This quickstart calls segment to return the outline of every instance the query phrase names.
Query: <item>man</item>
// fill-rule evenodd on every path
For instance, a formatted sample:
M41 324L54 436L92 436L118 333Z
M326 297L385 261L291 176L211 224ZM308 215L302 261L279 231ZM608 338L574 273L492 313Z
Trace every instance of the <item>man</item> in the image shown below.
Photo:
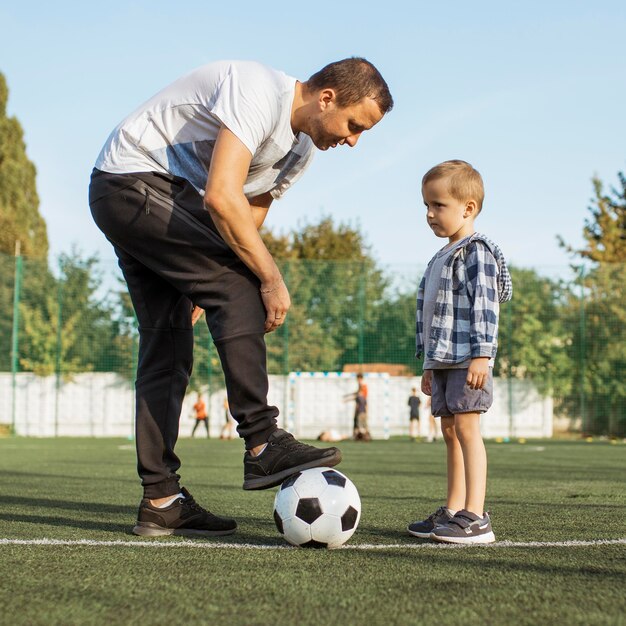
M357 374L357 381L358 387L356 392L353 397L355 401L355 410L353 424L353 436L356 441L371 441L371 436L368 427L367 400L368 394L368 388L363 379L363 373Z
M180 461L174 452L181 406L192 368L193 324L205 310L207 322L222 363L230 408L245 444L243 489L265 489L281 483L286 477L302 469L339 464L342 455L337 448L318 449L301 443L276 425L277 408L267 404L268 385L264 334L281 327L290 306L289 292L258 231L274 198L278 198L303 174L316 148L323 150L340 145L355 146L363 132L372 128L394 106L388 87L376 68L364 59L354 58L329 64L304 83L254 62L216 62L200 68L164 89L129 116L112 132L96 163L90 187L90 205L94 219L115 248L139 322L140 342L136 389L137 399L136 434L139 474L145 491L134 532L146 536L177 534L210 536L234 533L236 521L215 516L199 506L179 483Z

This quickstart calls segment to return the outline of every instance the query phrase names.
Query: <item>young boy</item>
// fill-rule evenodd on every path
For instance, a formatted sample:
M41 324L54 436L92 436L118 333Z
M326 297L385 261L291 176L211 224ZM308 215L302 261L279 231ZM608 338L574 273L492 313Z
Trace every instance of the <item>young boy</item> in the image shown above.
M486 453L480 430L480 417L492 404L492 368L497 348L499 303L511 299L512 284L502 253L496 245L474 230L474 222L481 210L484 196L483 182L479 173L465 161L453 160L439 164L426 173L422 181L422 191L428 224L436 236L448 239L448 243L431 259L418 289L417 306L417 357L425 354L422 391L431 397L432 414L441 417L441 427L447 450L447 503L427 518L409 525L408 532L415 536L450 543L490 543L495 541L489 516L484 510L487 467Z

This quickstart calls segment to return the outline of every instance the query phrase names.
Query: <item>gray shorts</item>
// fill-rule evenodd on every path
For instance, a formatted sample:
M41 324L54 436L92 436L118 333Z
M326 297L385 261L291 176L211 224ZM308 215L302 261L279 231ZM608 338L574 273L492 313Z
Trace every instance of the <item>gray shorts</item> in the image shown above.
M466 383L467 369L432 369L432 385L431 410L433 415L439 417L451 417L457 414L474 412L483 413L489 409L493 402L493 384L492 369L490 366L487 381L483 389L478 390L470 388Z

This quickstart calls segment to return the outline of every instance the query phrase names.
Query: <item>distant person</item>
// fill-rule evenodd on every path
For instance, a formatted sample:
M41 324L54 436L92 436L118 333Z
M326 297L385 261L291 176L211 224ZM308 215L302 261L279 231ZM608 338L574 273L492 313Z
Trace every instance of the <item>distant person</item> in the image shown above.
M484 196L483 182L479 173L467 162L456 160L439 164L426 173L422 181L422 192L428 224L436 236L448 239L448 243L430 261L418 289L417 306L417 356L425 355L421 386L424 393L431 396L431 414L441 417L441 428L447 448L448 491L446 504L425 519L409 525L408 530L411 535L452 543L492 543L495 539L489 516L484 510L487 470L486 453L480 430L480 416L493 404L492 367L497 350L499 304L512 296L511 279L503 256L499 248L483 235L475 232L474 222L481 210Z
M219 61L202 66L175 81L132 112L112 131L95 163L88 194L94 221L114 246L138 320L140 338L136 384L136 435L139 473L144 493L133 532L142 536L181 535L205 536L231 534L237 526L233 519L219 517L203 509L180 484L180 461L175 452L181 408L193 363L193 322L203 310L224 371L231 411L245 444L243 489L270 489L301 469L338 464L342 453L335 447L316 448L302 443L277 425L278 409L268 404L265 334L282 326L292 301L277 264L258 233L273 201L282 196L304 174L316 150L356 145L363 133L373 128L394 105L388 86L376 68L364 58L351 58L331 63L302 82L263 64L247 61Z
M417 394L417 390L414 386L411 390L411 394L408 399L409 413L409 436L414 440L418 439L420 431L420 408L421 400Z
M335 429L330 429L321 432L317 439L318 441L325 442L338 442L343 441L350 438L349 436L343 436Z
M224 423L220 435L220 439L225 440L231 440L235 438L235 423L230 412L228 398L225 398L223 402L224 416Z
M354 395L355 405L355 410L353 424L353 439L363 441L370 441L371 437L368 426L368 388L361 373L360 372L357 376L358 389Z
M195 423L191 435L192 439L194 437L196 430L200 424L204 425L206 429L207 438L210 438L209 431L208 418L205 404L202 398L200 393L198 393L196 401L193 407L195 414Z

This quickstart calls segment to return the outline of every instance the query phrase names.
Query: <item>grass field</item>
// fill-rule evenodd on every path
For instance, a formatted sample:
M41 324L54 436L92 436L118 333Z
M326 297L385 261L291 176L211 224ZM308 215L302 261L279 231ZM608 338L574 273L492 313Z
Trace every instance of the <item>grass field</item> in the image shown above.
M443 444L414 443L407 440L342 444L345 459L340 467L360 489L363 511L360 526L347 548L328 552L285 548L271 518L274 491L242 492L241 443L183 439L177 448L183 460L184 483L197 500L215 512L234 516L239 522L238 534L217 540L141 539L130 534L139 497L133 443L121 440L0 438L0 624L226 624L230 625L385 624L626 624L626 544L600 542L626 538L626 444L530 441L524 445L488 443L490 472L488 504L499 544L487 547L454 547L433 545L407 536L405 525L437 508L445 491L445 453ZM43 545L31 541L44 539L69 542ZM82 539L110 543L78 544ZM530 542L557 543L562 545L534 545Z

